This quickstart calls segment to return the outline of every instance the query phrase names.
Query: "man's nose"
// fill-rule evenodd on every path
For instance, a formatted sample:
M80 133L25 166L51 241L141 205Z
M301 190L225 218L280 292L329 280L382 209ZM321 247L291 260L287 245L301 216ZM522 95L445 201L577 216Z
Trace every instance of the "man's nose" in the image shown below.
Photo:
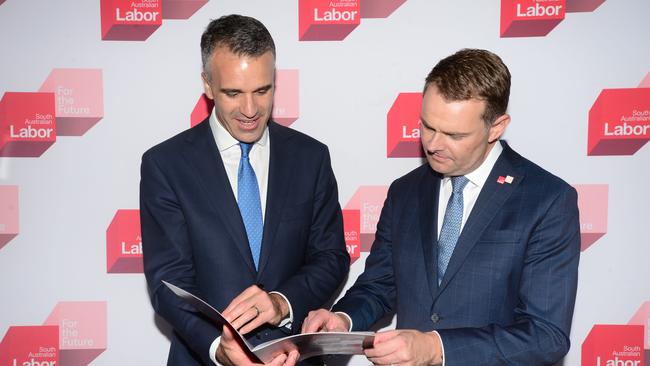
M257 103L254 97L254 96L249 94L249 95L244 96L244 98L241 106L240 107L240 111L245 117L250 118L254 118L256 115L258 110Z

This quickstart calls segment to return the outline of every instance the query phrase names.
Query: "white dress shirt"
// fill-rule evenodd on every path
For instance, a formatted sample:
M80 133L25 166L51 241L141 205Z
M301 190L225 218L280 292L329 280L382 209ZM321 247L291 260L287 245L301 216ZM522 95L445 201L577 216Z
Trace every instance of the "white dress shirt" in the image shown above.
M209 124L225 169L235 199L238 200L238 176L239 164L241 157L241 150L239 143L223 126L217 119L213 109L209 119ZM268 127L266 127L260 139L253 144L249 153L249 160L256 176L260 193L260 199L263 223L265 218L265 213L268 183L268 178L270 155L270 141ZM290 326L293 320L293 313L291 305L287 298L281 293L273 291L269 293L275 293L281 296L287 304L289 309L289 315L286 319L282 320L279 326ZM220 336L212 342L209 352L210 352L210 357L214 364L220 365L216 359L216 351L220 342Z

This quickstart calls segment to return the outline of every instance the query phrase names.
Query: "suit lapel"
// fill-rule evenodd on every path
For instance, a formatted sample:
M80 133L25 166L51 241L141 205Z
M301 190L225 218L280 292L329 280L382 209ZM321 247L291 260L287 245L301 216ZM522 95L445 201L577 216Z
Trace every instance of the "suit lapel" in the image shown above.
M494 217L494 213L499 211L503 205L524 178L524 174L517 166L518 155L504 142L502 142L503 150L501 154L490 173L464 226L457 243L440 286L440 291L443 291L446 286L460 268L468 254L478 241L483 232ZM512 183L497 183L500 176L504 177L509 176L513 177Z
M289 138L284 127L278 125L273 122L269 122L269 130L270 150L268 180L266 203L264 228L258 275L261 276L272 252L274 236L277 231L283 210L291 184L294 180L292 165L291 161L293 157L291 151L291 144L288 140Z
M437 212L440 184L440 177L432 169L427 169L422 178L419 187L419 199L417 203L419 214L419 226L421 230L421 241L425 263L428 282L432 297L435 298L438 290L437 275L437 251L435 247L437 240L433 239L437 237Z
M201 182L207 194L207 200L211 205L222 226L229 235L231 240L236 246L251 273L255 275L255 269L244 225L222 160L207 119L194 128L194 133L189 135L187 141L191 148L186 151L186 158L189 164L194 167L195 179ZM217 245L227 245L223 243L213 243Z

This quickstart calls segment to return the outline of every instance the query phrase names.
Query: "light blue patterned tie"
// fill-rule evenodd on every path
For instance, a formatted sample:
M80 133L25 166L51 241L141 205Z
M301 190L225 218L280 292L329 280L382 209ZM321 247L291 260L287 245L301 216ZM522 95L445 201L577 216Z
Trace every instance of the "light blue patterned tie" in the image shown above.
M457 176L451 178L453 191L448 201L438 243L438 284L440 284L449 262L460 234L460 230L463 216L463 189L469 181L465 176Z
M244 143L240 142L241 156L238 172L238 205L246 230L249 244L256 269L258 269L259 260L263 231L263 226L261 205L259 188L255 173L250 163L249 154L251 148L253 144Z

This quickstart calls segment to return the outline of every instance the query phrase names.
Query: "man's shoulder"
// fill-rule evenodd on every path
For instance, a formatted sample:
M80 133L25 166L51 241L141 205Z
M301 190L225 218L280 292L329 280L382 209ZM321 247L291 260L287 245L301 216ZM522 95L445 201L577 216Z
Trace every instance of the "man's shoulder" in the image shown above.
M396 179L391 184L390 189L393 193L398 192L409 192L418 187L422 184L433 183L437 182L440 178L439 174L432 170L428 163L425 163Z
M318 140L304 133L271 121L269 124L269 132L271 140L271 144L278 143L299 150L309 150L320 151L328 149L326 145Z
M170 154L176 155L188 146L187 142L197 139L197 137L203 134L208 134L208 137L211 137L211 132L207 120L201 123L200 123L193 127L180 132L173 136L153 146L146 151L143 156L171 155Z
M558 176L544 168L527 158L522 156L510 148L507 149L510 151L504 150L507 155L507 158L513 160L515 165L519 167L525 175L525 182L533 186L547 191L552 189L563 190L571 188L570 184Z

